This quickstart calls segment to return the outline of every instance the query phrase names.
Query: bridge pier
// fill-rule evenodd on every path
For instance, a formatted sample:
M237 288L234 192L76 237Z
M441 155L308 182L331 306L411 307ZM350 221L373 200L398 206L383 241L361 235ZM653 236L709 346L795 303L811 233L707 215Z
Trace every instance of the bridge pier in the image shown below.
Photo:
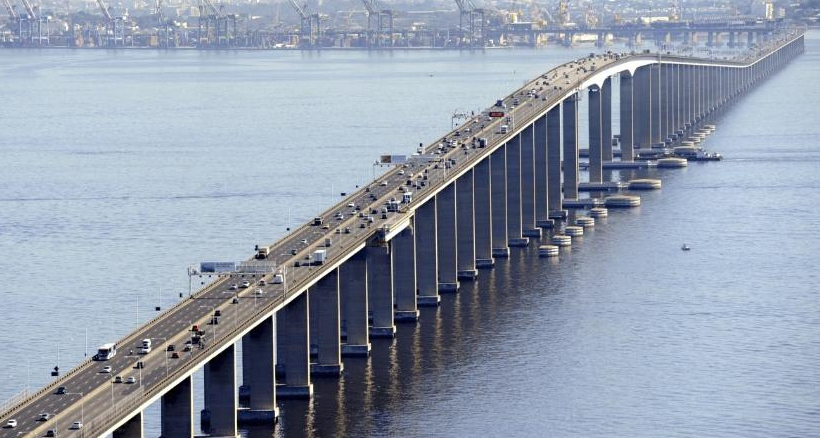
M535 173L534 144L535 122L534 122L522 130L521 137L521 153L520 157L521 169L521 216L522 236L525 237L541 238L541 229L536 225L535 200Z
M275 424L278 418L279 412L276 403L276 385L274 367L276 361L275 328L275 316L264 320L243 337L243 382L249 392L248 399L248 409L240 409L238 413L238 422L243 423L260 423Z
M474 206L474 171L471 169L456 180L456 195L457 202L456 206L457 228L457 279L473 280L477 275L476 262L475 227L476 216Z
M632 82L633 90L633 114L632 118L634 137L634 143L639 148L647 148L651 147L651 126L653 114L650 105L650 96L652 89L651 85L650 66L644 66L636 69Z
M417 322L419 315L416 298L417 287L416 282L416 254L413 218L411 218L411 225L403 230L391 240L391 244L393 252L393 270L395 302L395 312L394 317L396 322Z
M649 94L650 102L650 112L651 112L649 128L650 132L650 139L648 147L654 147L663 141L661 134L661 130L663 115L661 109L661 95L662 91L661 74L661 70L659 64L653 64L649 66L651 90Z
M547 112L547 191L548 197L547 201L549 213L549 219L562 219L566 216L566 212L563 208L561 175L562 171L561 156L561 105L556 105Z
M194 434L193 427L193 393L192 378L189 376L178 383L161 397L161 434L160 438L193 438Z
M415 222L416 226L416 261L418 292L418 306L439 306L440 300L438 285L437 224L437 202L436 197L433 197L417 209Z
M143 416L142 412L138 412L125 423L113 431L113 438L143 438L144 434L143 423Z
M369 338L393 338L396 332L394 312L393 291L393 255L389 242L381 246L369 246L365 248L367 258L368 292L371 299L373 323L369 330Z
M506 162L507 168L506 173L507 181L507 242L510 247L523 247L528 245L529 239L522 236L522 211L521 188L521 139L522 135L520 132L516 137L507 142L505 147L506 151Z
M621 154L621 161L632 162L634 158L634 153L633 149L635 141L633 125L634 116L633 93L633 86L634 82L633 75L623 71L620 75L620 101L619 105L620 113L620 126L619 139Z
M610 162L613 160L612 145L612 79L609 77L605 79L601 88L601 121L602 149L601 158L603 162Z
M311 337L315 342L317 351L316 362L311 365L311 374L318 376L340 376L343 370L343 364L341 360L341 338L340 334L341 316L339 269L337 268L329 272L317 282L315 286L309 290L311 307L315 309L314 315L317 321L315 332Z
M547 146L547 117L543 116L536 120L534 126L534 152L533 156L534 166L534 178L535 226L541 228L550 228L553 224L549 214L550 210L549 199L548 171Z
M366 251L360 251L348 259L340 266L339 273L340 294L343 304L340 308L344 315L346 343L341 346L341 356L369 356L371 349L371 345L369 341L368 300L369 279L367 258Z
M281 310L282 315L278 318L282 320L282 327L288 328L277 333L278 339L282 347L285 377L285 385L277 387L277 393L280 398L311 398L313 389L310 377L310 354L309 341L310 337L309 322L309 293L305 292L297 296Z
M579 196L579 160L578 137L578 98L576 93L564 100L561 105L563 114L563 173L564 177L563 192L563 198L567 200L576 200Z
M436 213L437 227L438 274L438 292L457 292L459 288L457 262L457 241L456 190L455 183L450 183L436 195L437 215Z
M473 169L474 191L473 195L474 203L474 223L476 268L483 269L492 268L494 264L494 260L492 256L492 207L491 188L491 171L490 156L480 161Z
M588 148L589 154L589 183L601 183L603 179L602 160L603 151L602 138L602 133L601 94L600 89L596 87L590 87L587 92L588 96L588 132L589 144Z
M236 372L236 360L235 345L231 345L206 363L204 367L204 408L201 414L201 423L210 436L221 437L237 437L237 410L238 406Z
M494 151L490 156L491 162L490 168L491 172L491 198L492 202L491 207L492 243L492 256L495 258L504 258L509 257L509 250L507 238L507 202L506 173L507 169L506 162L506 145L503 145Z

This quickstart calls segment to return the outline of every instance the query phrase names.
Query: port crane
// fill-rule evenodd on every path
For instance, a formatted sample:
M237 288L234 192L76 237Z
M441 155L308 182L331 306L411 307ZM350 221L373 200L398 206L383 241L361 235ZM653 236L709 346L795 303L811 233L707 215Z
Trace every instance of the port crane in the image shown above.
M45 38L47 42L50 37L50 30L47 26L51 16L43 16L37 13L38 7L33 5L27 0L22 0L26 13L25 17L17 15L18 25L18 32L20 43L27 43L34 46L35 36L36 33L37 46L42 45L44 37L43 34L43 23L46 22L46 34ZM14 11L13 6L10 10Z
M459 11L459 28L461 32L461 38L458 45L465 45L469 47L484 47L485 43L484 39L485 33L485 9L476 7L472 0L455 0ZM465 32L465 17L468 28Z
M385 42L390 48L394 45L394 15L393 10L384 7L376 0L362 0L367 12L367 41L368 47L373 47L373 41L376 47L381 48ZM372 21L375 16L377 24L375 35L372 29ZM384 34L386 33L388 37L385 41Z
M294 0L289 0L290 5L292 6L297 13L300 19L300 39L299 44L305 47L313 47L316 45L318 37L321 18L320 14L316 13L310 13L306 2L302 7Z
M6 9L10 19L10 23L12 23L13 27L16 28L17 36L19 42L20 36L20 26L19 17L15 9L8 0L2 0L5 8ZM12 31L15 32L15 30Z

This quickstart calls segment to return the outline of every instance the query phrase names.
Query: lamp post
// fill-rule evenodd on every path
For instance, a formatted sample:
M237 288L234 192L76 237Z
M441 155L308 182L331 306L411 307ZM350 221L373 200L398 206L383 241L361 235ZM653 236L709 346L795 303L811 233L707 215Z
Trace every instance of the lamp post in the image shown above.
M77 392L73 393L69 392L66 392L66 395L77 395L80 397L81 405L81 420L80 420L82 431L81 433L83 437L85 436L85 432L84 425L85 425L84 418L84 402L83 393L81 392Z

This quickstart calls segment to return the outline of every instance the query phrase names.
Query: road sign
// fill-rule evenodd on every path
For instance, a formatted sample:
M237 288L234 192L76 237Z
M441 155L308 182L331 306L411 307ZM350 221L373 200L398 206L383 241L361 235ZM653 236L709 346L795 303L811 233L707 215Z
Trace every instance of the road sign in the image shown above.
M234 272L236 269L236 262L200 262L200 273L211 273Z
M505 116L505 113L502 111L490 111L489 113L489 117L496 118L501 118Z
M403 164L407 159L407 155L381 155L380 158L379 164Z

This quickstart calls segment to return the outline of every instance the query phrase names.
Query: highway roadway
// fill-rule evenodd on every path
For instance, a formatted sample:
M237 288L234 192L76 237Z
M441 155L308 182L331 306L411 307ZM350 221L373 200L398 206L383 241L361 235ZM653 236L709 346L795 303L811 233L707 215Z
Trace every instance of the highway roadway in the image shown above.
M592 64L598 70L611 64L625 62L630 56L605 54L566 63L531 81L503 100L507 110L504 118L489 118L489 111L501 109L494 106L473 117L458 128L424 148L425 155L439 155L440 161L411 160L407 164L396 167L320 214L328 228L305 223L271 246L269 259L285 277L284 284L271 284L272 274L224 276L139 328L118 343L118 354L110 361L84 362L1 418L2 425L12 418L18 421L18 427L0 429L0 437L43 436L48 429L56 429L59 436L96 436L137 407L163 390L168 382L197 368L217 348L238 340L238 335L303 291L327 270L360 248L384 225L403 221L424 200L452 181L453 174L465 171L509 139L518 127L527 125L561 100L591 74ZM401 186L413 191L413 201L397 212L381 213L390 198L402 201ZM195 347L190 351L183 351L184 342L191 338L191 328L196 323L204 332L205 349ZM327 262L322 266L304 266L315 249L324 248L325 238L332 238L332 245L327 249ZM146 355L137 354L145 337L153 340L154 350ZM207 324L216 309L222 312L218 325ZM135 378L135 383L112 383L115 376ZM487 148L478 148L473 138L487 138ZM232 291L230 285L251 281L251 286ZM68 429L74 421L84 421L82 430ZM175 358L165 349L172 343L180 358ZM52 418L44 422L37 421L40 413L50 413ZM509 125L509 133L503 134L499 128L504 124ZM66 387L66 394L55 394L58 386ZM269 283L260 287L255 283L262 277ZM112 373L101 373L105 365L112 367ZM145 364L143 370L134 367L141 359ZM344 219L336 220L337 212L343 212ZM535 90L535 95L528 95L528 90ZM360 210L365 217L357 217Z

